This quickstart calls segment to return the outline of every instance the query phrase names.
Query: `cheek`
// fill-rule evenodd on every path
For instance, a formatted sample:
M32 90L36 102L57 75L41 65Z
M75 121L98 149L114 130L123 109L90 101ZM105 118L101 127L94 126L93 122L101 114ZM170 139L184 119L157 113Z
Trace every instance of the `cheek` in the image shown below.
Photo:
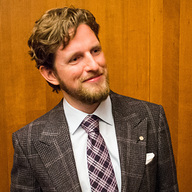
M57 73L59 76L60 77L63 79L70 79L80 76L83 70L81 66L82 65L57 65L56 68Z
M70 68L65 71L65 72L67 79L65 80L69 79L70 80L74 80L79 79L82 75L83 71L82 67L76 66L71 66Z
M105 68L106 66L106 61L103 53L101 53L97 59L97 62L100 66Z

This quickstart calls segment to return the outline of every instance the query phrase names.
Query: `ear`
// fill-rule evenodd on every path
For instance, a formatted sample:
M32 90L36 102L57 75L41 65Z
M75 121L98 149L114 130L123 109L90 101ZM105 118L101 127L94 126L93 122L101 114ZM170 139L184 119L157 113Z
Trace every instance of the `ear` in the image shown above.
M41 74L45 79L47 81L52 84L57 85L59 85L59 82L53 70L48 68L44 66L40 66L39 69L39 70Z

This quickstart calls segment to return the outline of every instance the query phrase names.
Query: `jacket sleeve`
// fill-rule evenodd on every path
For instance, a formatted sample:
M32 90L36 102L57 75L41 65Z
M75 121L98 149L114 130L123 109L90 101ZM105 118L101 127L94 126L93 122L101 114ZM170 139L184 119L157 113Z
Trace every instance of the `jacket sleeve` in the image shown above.
M42 191L33 175L33 172L30 166L28 159L29 157L26 156L26 153L22 148L17 137L17 135L18 134L14 133L12 138L13 140L14 154L13 167L11 173L11 187L10 191L13 192L29 192L27 191L34 192L40 192Z
M168 125L164 111L162 106L160 106L159 120L159 124L157 132L158 132L158 158L157 185L157 190L155 191L164 192L177 192L179 191L178 186L177 179L175 162L173 152L171 141L171 139Z

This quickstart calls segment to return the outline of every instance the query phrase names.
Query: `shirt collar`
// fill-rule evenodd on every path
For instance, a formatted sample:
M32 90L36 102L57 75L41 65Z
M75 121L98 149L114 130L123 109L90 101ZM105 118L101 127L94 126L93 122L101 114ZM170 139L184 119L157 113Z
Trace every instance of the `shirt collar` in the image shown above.
M72 106L64 99L63 98L63 103L64 113L65 113L69 128L70 134L74 134L79 127L84 118L89 114L83 112L79 110L78 110ZM112 110L112 106L110 97L108 96L106 100L102 101L101 103L93 113L93 114L98 116L101 120L108 124L112 125L113 123Z

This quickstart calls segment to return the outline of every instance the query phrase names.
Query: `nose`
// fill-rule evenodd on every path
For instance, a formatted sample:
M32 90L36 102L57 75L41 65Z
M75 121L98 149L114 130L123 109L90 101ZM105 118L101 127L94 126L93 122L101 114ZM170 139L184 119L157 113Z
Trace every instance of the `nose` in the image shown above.
M91 53L87 53L85 56L85 70L88 71L97 71L99 69L99 65L95 59L92 55Z

